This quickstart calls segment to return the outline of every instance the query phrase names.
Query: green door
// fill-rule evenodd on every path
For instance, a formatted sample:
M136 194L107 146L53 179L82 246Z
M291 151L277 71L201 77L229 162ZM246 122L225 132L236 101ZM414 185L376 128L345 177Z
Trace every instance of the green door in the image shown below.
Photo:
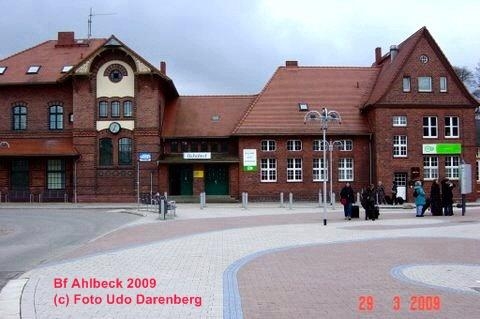
M29 188L29 165L28 160L24 159L20 159L16 160L13 160L11 169L10 188L13 191L27 191Z
M193 195L193 171L191 166L182 166L181 170L180 171L180 195Z
M205 191L207 195L228 195L229 193L228 166L206 166L205 183Z
M193 170L191 165L172 165L169 169L169 189L170 195L193 195Z

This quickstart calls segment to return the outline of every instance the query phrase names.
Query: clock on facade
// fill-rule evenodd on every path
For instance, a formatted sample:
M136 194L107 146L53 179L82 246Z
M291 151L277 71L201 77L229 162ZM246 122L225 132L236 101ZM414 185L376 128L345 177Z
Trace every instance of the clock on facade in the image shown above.
M109 126L109 131L113 134L118 134L121 129L121 127L119 123L117 122L112 122Z

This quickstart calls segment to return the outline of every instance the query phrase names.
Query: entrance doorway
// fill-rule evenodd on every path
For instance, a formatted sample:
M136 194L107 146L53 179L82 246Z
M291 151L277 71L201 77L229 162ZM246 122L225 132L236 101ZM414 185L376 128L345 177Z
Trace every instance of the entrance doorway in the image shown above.
M404 201L406 200L407 186L407 173L404 172L394 173L394 181L396 182L397 188L397 197L401 197Z
M170 195L193 195L193 169L191 165L173 165L169 167L169 187Z
M229 173L227 165L205 165L205 191L207 195L229 195Z

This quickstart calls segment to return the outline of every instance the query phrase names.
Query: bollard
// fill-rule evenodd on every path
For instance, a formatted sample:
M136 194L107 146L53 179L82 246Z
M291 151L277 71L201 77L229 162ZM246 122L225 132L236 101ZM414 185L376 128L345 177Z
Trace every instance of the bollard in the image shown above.
M289 196L289 207L290 211L292 209L293 201L293 195L290 191Z
M163 219L165 220L166 219L165 204L165 200L163 197L160 201L160 214L163 215Z
M242 208L244 209L248 209L248 193L246 192L242 192Z
M200 195L200 209L204 209L202 208L206 207L206 194L205 192L201 192Z
M282 191L280 194L280 207L283 208L284 208L284 194Z

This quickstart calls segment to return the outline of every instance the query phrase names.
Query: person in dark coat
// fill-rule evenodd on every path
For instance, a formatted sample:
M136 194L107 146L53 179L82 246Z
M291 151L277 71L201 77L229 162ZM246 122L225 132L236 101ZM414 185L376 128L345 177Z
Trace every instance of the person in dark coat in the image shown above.
M392 199L393 205L396 205L398 203L397 198L397 191L398 193L397 185L396 181L393 181L392 188L391 193L392 191Z
M442 181L442 203L444 210L444 215L447 216L452 216L453 214L453 189L455 186L448 178L444 178Z
M350 183L347 182L340 192L340 200L344 207L344 211L345 219L351 220L352 210L352 206L355 201L353 188L352 188Z
M436 179L434 180L431 187L430 196L430 206L431 212L433 216L441 216L442 214L442 208L441 197L440 186Z
M386 204L385 193L385 188L382 182L380 181L379 180L376 189L376 201L377 205L381 205Z
M374 220L379 217L378 216L376 212L375 203L375 187L372 183L363 191L362 196L362 207L365 209L366 213L366 219L370 219Z

